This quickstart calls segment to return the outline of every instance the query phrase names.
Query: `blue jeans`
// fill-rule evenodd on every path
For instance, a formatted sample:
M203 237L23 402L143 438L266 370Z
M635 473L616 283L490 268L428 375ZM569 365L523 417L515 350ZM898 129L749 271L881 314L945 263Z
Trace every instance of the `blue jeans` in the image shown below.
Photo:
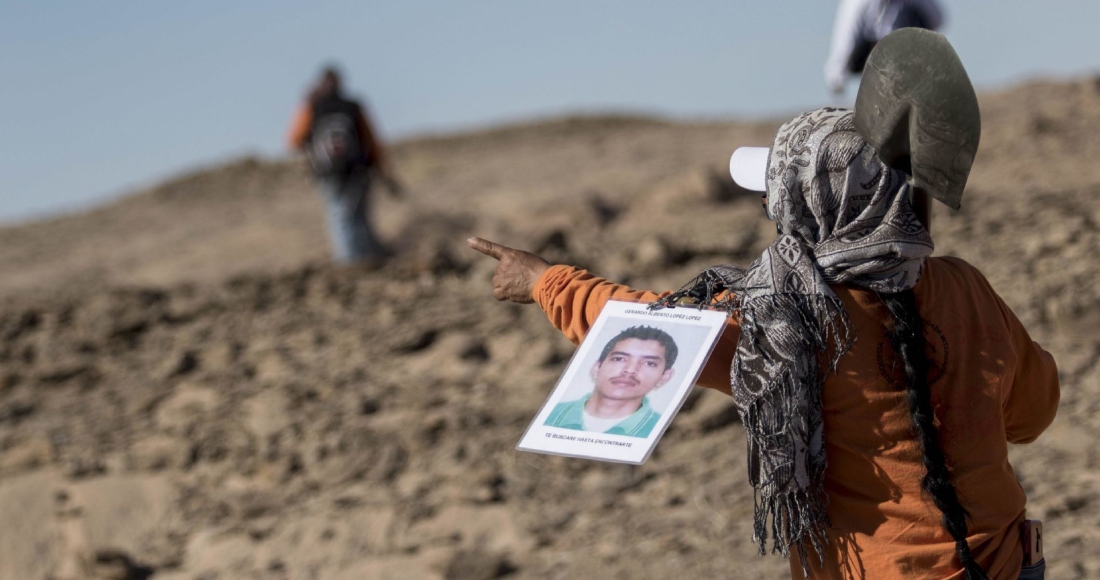
M327 223L334 260L338 263L347 263L386 258L387 254L386 250L376 237L371 226L369 211L370 175L365 171L353 173L348 178L326 178L319 180L319 187L326 202Z

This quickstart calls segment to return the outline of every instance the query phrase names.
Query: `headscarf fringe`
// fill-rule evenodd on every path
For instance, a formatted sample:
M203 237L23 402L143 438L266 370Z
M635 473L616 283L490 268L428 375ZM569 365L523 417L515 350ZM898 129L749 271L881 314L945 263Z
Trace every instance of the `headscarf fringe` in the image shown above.
M714 306L726 310L730 316L741 316L741 332L747 345L774 365L773 379L764 384L742 417L747 436L758 444L765 444L770 436L760 423L774 422L778 417L765 418L759 417L761 405L782 401L788 403L805 399L819 406L821 371L834 372L840 359L851 347L853 340L849 318L839 299L831 296L790 293L769 294L748 299L740 299L731 292L730 267L715 267L705 271L678 291L653 304L651 308L671 307L688 300L693 307ZM754 539L761 555L765 555L769 535L772 540L772 552L788 557L793 546L801 559L803 572L808 575L807 543L822 560L828 522L826 514L827 499L823 486L824 461L816 462L810 457L809 478L813 484L810 489L776 493L774 482L754 481ZM812 352L812 363L800 370L794 367L801 361L785 360L776 352L762 352L761 346L771 344L776 336L764 337L771 330L765 323L775 313L795 313L785 319L796 324L779 338L799 342L798 352ZM795 409L784 409L780 414L785 420L794 420L798 415ZM789 423L782 431L781 436L799 436ZM732 374L739 372L735 365Z
M824 530L830 525L826 512L826 502L809 501L808 493L814 493L823 498L825 494L820 487L807 493L802 490L766 497L758 492L754 494L755 509L753 541L757 544L759 556L768 555L767 543L769 534L772 539L771 554L778 554L790 558L792 550L798 555L804 576L809 576L808 548L812 548L820 560L824 561L824 548L828 541L828 537Z
M835 370L841 356L846 353L854 341L849 317L840 300L833 296L786 293L769 294L750 299L743 299L732 291L735 283L743 277L743 270L732 266L716 266L706 270L676 291L650 304L648 308L652 310L682 306L701 308L709 306L725 310L730 317L741 316L741 330L744 334L756 319L755 312L762 308L774 311L781 311L788 308L797 313L801 328L804 332L799 333L802 342L817 352L826 352L830 355L827 370L831 372Z
M707 306L714 306L727 311L732 315L739 307L740 299L731 292L726 292L735 286L743 277L745 271L734 266L722 266L710 267L673 293L650 304L648 309L658 309L679 306L693 306L700 308Z

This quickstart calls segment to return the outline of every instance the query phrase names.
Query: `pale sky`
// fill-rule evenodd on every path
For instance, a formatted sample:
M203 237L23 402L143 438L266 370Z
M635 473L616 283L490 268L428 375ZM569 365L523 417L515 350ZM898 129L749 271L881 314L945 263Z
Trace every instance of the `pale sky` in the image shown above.
M682 119L778 116L832 103L821 76L836 3L804 0L679 2L574 0L435 0L295 2L272 0L162 2L110 1L89 2L0 0L0 190L0 223L82 209L192 169L246 154L285 156L283 139L291 113L323 63L341 63L350 92L365 99L383 135L389 139L487 126L521 119L579 112L642 112ZM1028 78L1073 78L1100 74L1100 37L1092 28L1100 19L1100 3L1093 0L943 0L948 22L944 29L979 90L1004 87Z

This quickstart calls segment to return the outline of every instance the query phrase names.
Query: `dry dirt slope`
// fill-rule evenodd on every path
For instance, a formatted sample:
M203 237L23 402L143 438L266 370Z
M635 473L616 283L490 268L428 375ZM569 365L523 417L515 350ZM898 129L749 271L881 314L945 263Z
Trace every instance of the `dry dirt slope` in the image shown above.
M748 539L751 502L744 474L743 437L724 397L697 392L647 465L634 468L516 453L512 448L573 349L534 308L496 304L486 293L492 264L461 249L466 234L480 233L644 287L671 288L711 262L747 262L769 239L756 198L741 196L720 176L729 152L740 144L767 144L775 123L682 124L627 117L559 120L399 144L395 157L411 189L407 201L379 200L383 232L402 252L402 260L377 273L328 269L319 208L299 165L245 160L189 175L90 213L0 231L0 578L366 578L785 577L786 562L756 557ZM938 251L975 262L1061 364L1064 398L1057 423L1036 443L1012 451L1034 515L1046 521L1051 578L1096 577L1100 486L1094 442L1100 434L1100 232L1100 82L1090 79L1072 83L1033 84L982 97L984 139L963 212L935 214Z

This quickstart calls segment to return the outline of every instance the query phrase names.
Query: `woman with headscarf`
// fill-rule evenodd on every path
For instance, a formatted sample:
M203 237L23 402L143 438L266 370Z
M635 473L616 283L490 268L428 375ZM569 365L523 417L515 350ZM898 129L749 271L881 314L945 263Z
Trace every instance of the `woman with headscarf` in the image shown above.
M747 433L749 478L756 494L754 539L763 555L768 547L790 558L792 575L819 578L1042 578L1043 562L1026 567L1020 531L1025 518L1025 495L1007 459L1007 444L1032 442L1052 421L1060 398L1055 360L1035 342L977 269L958 258L932 257L933 240L911 205L910 175L887 164L856 128L857 117L850 111L826 108L806 113L781 126L763 160L764 203L779 232L775 241L749 267L719 266L708 269L678 292L655 293L630 289L571 266L551 266L535 255L471 237L470 246L500 260L493 284L496 299L538 303L567 338L579 343L609 299L647 301L660 308L686 302L720 306L730 313L729 323L697 383L732 394ZM913 166L926 158L914 150Z

